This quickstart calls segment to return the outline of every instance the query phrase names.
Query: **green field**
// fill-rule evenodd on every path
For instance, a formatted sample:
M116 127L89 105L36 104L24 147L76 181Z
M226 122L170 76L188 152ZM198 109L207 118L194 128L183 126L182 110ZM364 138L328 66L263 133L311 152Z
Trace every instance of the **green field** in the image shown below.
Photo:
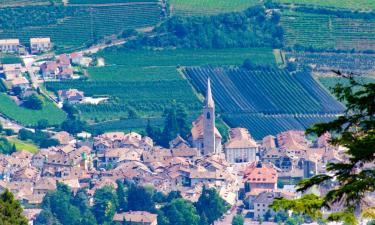
M66 117L64 112L59 109L52 103L46 100L45 99L45 104L42 110L32 110L24 108L19 106L5 94L0 93L0 113L24 125L31 126L36 125L39 120L43 119L47 119L50 125L57 125L61 123Z
M125 3L142 2L158 2L158 0L69 0L69 4L118 4Z
M51 37L52 42L59 48L69 49L81 47L109 35L118 34L127 29L133 29L153 26L160 21L160 16L161 12L160 7L157 3L145 3L143 4L120 5L112 6L100 6L96 7L78 6L68 6L70 10L75 12L75 16L69 17L59 18L55 24L44 25L29 25L21 28L17 27L4 29L0 30L0 38L19 38L21 42L27 44L30 37ZM33 8L33 12L37 14L37 9Z
M73 82L47 83L47 88L54 91L73 87L84 91L86 96L107 96L111 99L105 104L101 104L96 106L88 105L80 105L79 107L85 119L98 122L112 120L127 119L129 109L135 109L140 117L144 119L149 118L156 120L160 120L165 109L175 102L184 105L190 115L197 115L201 109L201 103L196 96L187 80L181 74L178 69L178 66L223 65L240 65L247 58L253 59L254 63L260 64L275 65L275 58L271 49L228 49L224 50L174 50L152 51L144 50L134 51L128 50L106 51L98 54L98 57L103 57L106 63L106 67L93 67L89 68L90 79L86 82L79 81ZM137 125L131 125L132 128Z
M15 144L16 148L18 151L23 150L27 151L31 153L37 153L39 149L34 143L27 141L22 141L16 138L9 138L11 139L7 139L13 144Z
M173 14L188 15L209 15L230 12L241 11L246 9L252 6L260 3L260 0L170 0L170 4L173 10L172 11Z
M324 87L332 92L334 90L332 90L337 84L348 85L349 85L349 80L345 78L338 77L334 77L330 76L332 77L319 77L318 79L321 84L323 84ZM364 76L362 77L358 77L357 76L356 81L363 84L370 83L375 83L375 77L370 77Z
M281 23L285 31L285 42L286 46L293 46L297 44L307 47L311 46L315 48L324 49L330 48L352 50L350 49L365 50L375 50L375 19L364 20L362 19L340 18L335 16L322 14L314 14L289 11L283 11L281 19Z
M48 5L52 3L50 2L60 3L63 1L59 0L24 0L0 0L0 8L3 7L10 7L21 6L38 5Z
M374 10L375 8L375 1L371 0L273 0L274 2L281 3L294 4L313 5L326 7L341 8L349 9L362 10Z

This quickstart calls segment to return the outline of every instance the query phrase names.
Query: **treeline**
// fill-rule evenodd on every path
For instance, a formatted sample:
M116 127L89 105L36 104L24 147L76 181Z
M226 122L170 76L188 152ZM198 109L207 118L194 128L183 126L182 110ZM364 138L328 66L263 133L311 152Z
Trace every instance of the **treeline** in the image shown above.
M38 6L18 7L14 7L0 8L0 29L12 29L21 28L29 26L44 26L57 23L59 19L60 19L77 15L81 12L84 12L81 9L72 7L65 7L62 5L50 5L46 6Z
M133 182L126 180L124 181L118 180L116 189L111 186L107 186L97 189L93 197L93 205L91 206L89 202L90 197L88 195L86 189L80 189L74 194L70 188L64 184L58 183L56 191L48 193L44 198L42 205L42 211L33 224L38 225L54 224L59 225L97 225L101 224L110 225L120 225L128 223L113 222L113 218L116 212L118 213L130 211L146 211L158 215L158 225L207 225L221 217L228 208L225 202L214 189L203 189L198 202L194 204L183 199L180 193L172 191L167 195L157 191L151 187L147 187L139 186Z
M137 39L125 43L125 46L129 48L139 48L143 46L158 47L200 48L208 49L213 48L217 49L224 48L264 47L268 47L279 48L283 46L283 36L284 32L279 23L280 19L280 14L276 12L266 14L266 8L262 6L254 6L242 12L238 12L222 14L206 17L173 17L154 29L153 34L147 35L139 34Z

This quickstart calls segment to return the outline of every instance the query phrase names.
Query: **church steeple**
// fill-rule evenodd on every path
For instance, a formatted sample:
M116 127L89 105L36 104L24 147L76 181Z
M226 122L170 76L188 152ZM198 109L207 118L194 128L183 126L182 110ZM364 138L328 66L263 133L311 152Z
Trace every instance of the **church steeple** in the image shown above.
M205 107L214 107L214 103L212 95L211 87L211 83L210 78L208 78L207 85L207 90L205 102Z
M206 155L214 153L216 153L215 126L215 107L212 95L210 78L208 80L207 87L207 91L206 95L205 104L203 108L203 114L204 118L203 123L203 154Z

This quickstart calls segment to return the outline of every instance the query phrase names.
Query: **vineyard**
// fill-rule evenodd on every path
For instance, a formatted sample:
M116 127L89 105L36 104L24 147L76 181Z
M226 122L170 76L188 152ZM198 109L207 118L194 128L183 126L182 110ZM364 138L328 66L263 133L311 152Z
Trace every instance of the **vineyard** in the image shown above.
M246 58L250 58L259 63L275 64L275 60L272 49L237 49L215 50L173 50L153 51L143 50L131 51L125 50L107 50L98 54L98 57L103 57L106 63L106 67L93 67L89 68L90 79L85 82L80 81L66 82L46 83L49 90L56 91L60 89L75 88L84 91L86 96L106 96L110 98L106 103L97 105L79 105L83 118L96 123L105 121L123 119L125 122L128 118L128 111L134 109L141 120L132 121L132 124L137 123L142 127L149 117L155 120L160 120L165 109L170 106L174 102L181 104L186 108L190 115L198 115L202 107L201 103L194 93L189 83L179 72L178 66L229 65L240 65ZM105 123L99 123L105 126L117 126L114 121Z
M307 47L311 46L315 48L324 49L344 49L349 50L353 49L360 50L375 50L375 19L364 20L364 19L339 18L335 16L322 14L315 14L286 11L282 13L281 23L285 31L285 42L286 46L293 46L297 44Z
M273 2L289 4L307 5L312 6L319 6L337 8L341 8L357 10L375 10L375 1L371 0L320 0L273 0Z
M325 86L328 90L332 90L337 84L348 85L349 85L349 80L344 78L336 77L330 77L326 76L328 77L319 77L319 82ZM362 84L371 83L375 83L375 78L373 77L369 77L363 76L361 77L355 77L356 81Z
M214 98L226 122L232 126L245 126L251 130L255 127L259 127L253 135L257 138L261 138L266 134L275 134L282 130L293 129L303 129L318 121L326 121L332 118L332 116L341 113L345 108L339 103L323 88L314 79L311 75L303 73L292 75L283 70L269 69L264 69L249 71L241 69L229 68L201 67L193 67L185 69L185 73L196 89L203 94L206 89L206 82L209 76L211 78Z
M136 4L109 6L91 7L67 6L72 10L77 11L75 16L59 19L58 23L44 26L30 26L21 28L7 29L0 30L0 38L19 38L24 43L28 43L28 39L32 37L49 36L56 45L67 48L76 48L95 41L102 37L114 34L119 34L124 30L152 26L159 22L161 17L161 13L160 6L156 3L146 3L142 4Z
M37 5L46 5L51 4L51 2L57 3L61 3L63 1L59 0L23 0L0 0L0 8L3 7L11 7L20 6Z
M66 116L63 111L58 108L51 102L44 100L45 104L42 110L33 110L24 108L19 106L4 93L0 93L0 113L5 116L14 120L24 125L28 125L35 126L39 120L43 119L47 119L51 125L58 125L62 123Z
M252 6L260 3L260 0L214 0L169 0L170 4L173 9L172 13L182 15L209 15L229 12L240 11L244 10Z
M135 3L142 2L160 2L157 0L69 0L69 4L115 4L128 3L132 3L137 2Z
M344 53L321 53L299 52L287 52L285 55L288 60L294 59L300 67L306 66L310 66L314 71L323 73L330 72L333 70L339 70L346 73L352 73L360 75L367 75L375 71L375 54L366 54Z

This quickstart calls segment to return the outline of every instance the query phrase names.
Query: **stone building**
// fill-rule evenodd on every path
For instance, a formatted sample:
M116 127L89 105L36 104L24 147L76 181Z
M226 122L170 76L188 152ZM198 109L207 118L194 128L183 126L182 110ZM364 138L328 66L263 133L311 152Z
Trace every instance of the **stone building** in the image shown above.
M224 148L225 155L228 162L233 163L237 163L256 162L256 154L258 151L258 145L255 141L250 135L246 128L233 128L229 130L229 140L225 143Z

